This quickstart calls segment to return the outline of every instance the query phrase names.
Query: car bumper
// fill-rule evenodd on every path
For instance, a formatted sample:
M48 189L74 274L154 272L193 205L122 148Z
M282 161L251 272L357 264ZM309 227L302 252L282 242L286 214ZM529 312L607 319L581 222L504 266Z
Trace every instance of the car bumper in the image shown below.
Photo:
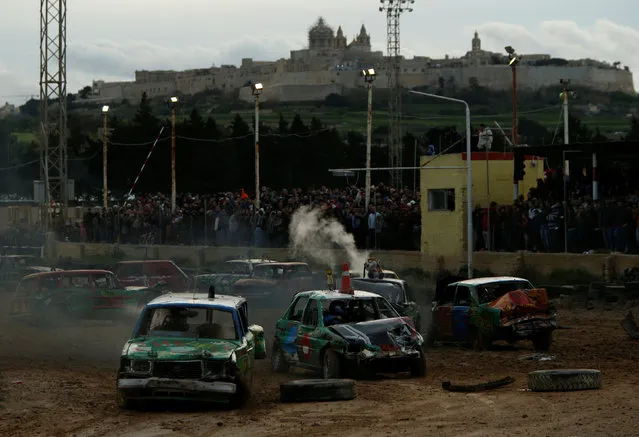
M525 339L531 338L533 336L541 333L555 330L557 327L557 323L556 318L552 317L542 318L536 317L538 318L523 318L514 320L504 324L501 330L503 335L508 338Z
M410 365L414 359L419 358L419 353L416 351L412 353L386 352L379 352L377 353L366 350L358 353L351 353L346 356L346 361L351 364L351 368L367 373L393 373L406 371L410 369Z
M237 383L222 381L180 380L181 379L158 378L152 377L150 378L124 378L118 379L117 387L121 394L130 399L188 399L219 402L225 402L238 391Z

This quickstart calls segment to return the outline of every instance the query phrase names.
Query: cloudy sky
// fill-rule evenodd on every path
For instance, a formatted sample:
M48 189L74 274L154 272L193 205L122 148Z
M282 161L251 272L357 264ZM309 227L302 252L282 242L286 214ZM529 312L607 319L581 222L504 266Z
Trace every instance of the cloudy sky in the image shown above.
M67 0L68 18L68 90L73 93L94 79L117 80L132 80L135 69L182 69L208 67L213 64L238 64L243 56L266 61L288 56L289 51L306 46L308 29L320 15L335 29L341 24L349 40L364 23L372 37L373 49L385 50L385 15L379 12L377 0L325 0L318 2L295 0L126 0ZM469 50L474 29L479 31L484 49L502 52L505 45L511 45L519 52L549 53L556 57L575 58L589 57L628 65L635 72L639 70L639 16L636 12L636 0L609 0L605 2L566 0L515 1L511 0L416 0L413 12L402 15L401 39L403 55L410 57L416 54L434 57L459 56ZM39 93L39 1L3 0L3 11L0 18L0 101L19 103Z

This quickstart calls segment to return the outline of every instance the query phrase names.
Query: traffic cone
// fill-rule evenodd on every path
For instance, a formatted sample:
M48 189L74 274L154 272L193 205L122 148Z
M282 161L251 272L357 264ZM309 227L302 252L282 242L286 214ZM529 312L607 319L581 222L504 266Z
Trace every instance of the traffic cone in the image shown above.
M342 275L341 282L340 293L347 294L354 294L354 291L351 285L350 271L349 266L347 262L345 262L342 267Z

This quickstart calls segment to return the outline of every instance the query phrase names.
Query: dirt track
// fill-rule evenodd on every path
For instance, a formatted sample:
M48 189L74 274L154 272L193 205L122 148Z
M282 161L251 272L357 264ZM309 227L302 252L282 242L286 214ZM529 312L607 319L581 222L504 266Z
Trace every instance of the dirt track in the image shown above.
M279 403L278 385L282 380L309 377L303 373L282 376L271 373L268 360L259 362L253 399L242 411L221 410L120 412L114 403L115 369L121 348L133 326L89 323L81 329L65 329L43 332L0 318L0 362L3 380L0 395L0 436L150 437L171 436L316 436L348 435L353 437L395 435L479 436L483 435L586 436L635 435L639 416L637 361L639 357L639 343L628 339L619 324L624 310L560 310L561 324L572 328L556 331L553 352L558 359L545 362L520 361L519 357L532 352L529 344L478 353L455 347L435 347L428 352L428 376L422 380L402 378L358 382L358 399L350 402L284 405ZM524 391L527 371L551 368L597 368L603 372L604 388L598 391L541 394ZM510 376L517 378L516 384L492 391L474 394L449 393L441 390L441 381L476 382ZM255 322L260 323L259 315L254 313Z

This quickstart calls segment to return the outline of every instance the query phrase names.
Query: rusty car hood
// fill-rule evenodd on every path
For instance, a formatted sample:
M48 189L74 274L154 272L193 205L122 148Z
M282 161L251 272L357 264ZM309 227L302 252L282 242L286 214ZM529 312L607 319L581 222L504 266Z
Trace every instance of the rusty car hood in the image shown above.
M180 339L159 337L131 339L124 347L122 355L132 359L157 359L182 360L207 358L214 359L228 359L232 353L239 345L237 341L208 339Z
M486 308L492 308L500 311L502 320L507 319L511 319L534 314L548 314L550 307L547 293L545 289L533 289L531 290L518 290L507 293L496 300L485 305Z

